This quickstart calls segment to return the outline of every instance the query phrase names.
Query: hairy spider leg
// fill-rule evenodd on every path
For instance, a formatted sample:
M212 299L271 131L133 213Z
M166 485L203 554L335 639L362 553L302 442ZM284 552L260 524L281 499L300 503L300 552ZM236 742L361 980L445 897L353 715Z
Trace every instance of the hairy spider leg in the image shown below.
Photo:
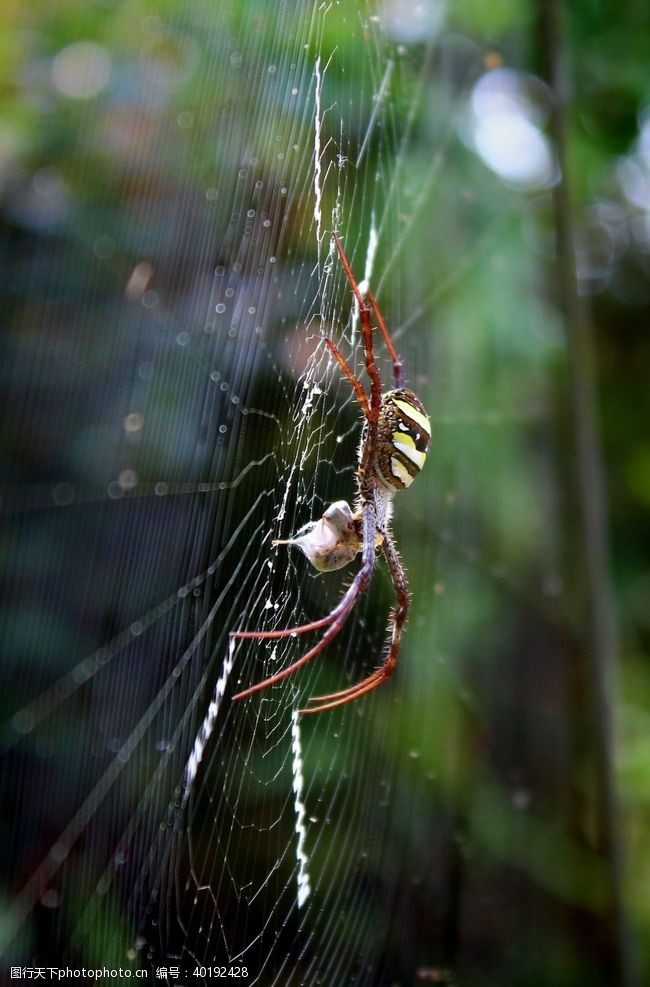
M266 632L233 632L231 636L248 638L273 637L281 637L327 626L328 629L317 644L298 660L274 675L236 694L233 699L238 700L249 696L283 679L301 667L322 651L329 643L339 633L361 594L365 591L371 580L376 560L375 542L376 516L373 503L369 503L364 511L363 526L363 561L350 586L334 609L326 617L312 623L297 628Z
M391 676L396 666L401 636L409 608L410 597L403 569L400 564L398 552L390 535L384 531L383 549L389 568L397 599L397 606L391 614L392 631L390 647L383 664L365 679L348 688L332 693L310 698L309 702L320 704L300 711L302 713L317 713L343 705L358 698L387 681Z
M337 233L333 232L333 237L340 259L350 286L357 301L364 339L364 351L366 368L371 382L370 414L368 419L371 430L376 431L376 426L379 415L379 409L381 401L381 382L374 357L373 348L373 334L371 316L371 309L361 293L348 261Z
M389 333L384 319L376 298L369 288L367 294L377 320L378 325L389 353L393 366L393 374L396 388L402 388L404 385L404 377L403 362L396 350Z
M339 365L347 377L355 391L358 400L367 419L370 420L370 407L368 403L367 396L362 385L349 366L347 362L334 342L328 337L324 337L325 342Z

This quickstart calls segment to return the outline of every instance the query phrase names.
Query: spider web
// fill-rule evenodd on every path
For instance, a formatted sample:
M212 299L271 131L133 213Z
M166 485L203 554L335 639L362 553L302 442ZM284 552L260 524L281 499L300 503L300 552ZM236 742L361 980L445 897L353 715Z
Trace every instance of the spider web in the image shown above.
M464 722L472 718L485 662L528 606L542 609L557 591L551 457L530 447L530 431L544 443L548 362L556 343L541 308L529 307L525 327L505 323L487 279L505 269L509 285L525 267L499 240L509 217L472 187L482 167L457 142L467 96L485 67L482 47L435 18L412 37L392 5L282 5L271 14L250 0L237 6L207 5L141 20L142 50L109 50L124 77L138 69L141 86L77 117L81 172L92 170L107 132L132 195L85 226L81 203L64 210L73 179L50 164L40 169L40 183L63 210L58 254L33 257L20 291L14 324L24 331L9 338L16 427L5 494L8 604L4 798L13 824L11 896L2 935L10 961L178 968L184 982L210 982L204 967L245 967L250 983L380 983L420 971L441 977L462 830L457 815ZM299 554L270 542L289 536L336 499L354 499L359 408L322 342L330 333L363 378L362 353L350 293L330 240L338 229L357 277L378 296L413 386L430 413L436 445L421 479L396 505L395 531L415 595L396 676L390 684L341 710L303 719L294 712L309 696L345 687L366 675L381 659L391 595L383 567L335 643L300 673L240 703L230 696L297 659L307 640L237 641L229 631L287 627L326 614L347 584L345 574L317 575ZM467 296L486 292L485 320L477 326ZM427 910L435 933L417 930ZM390 364L381 353L382 379L390 381ZM531 540L545 552L531 563ZM185 84L202 72L199 93ZM544 530L530 533L531 510ZM27 434L39 451L23 453Z

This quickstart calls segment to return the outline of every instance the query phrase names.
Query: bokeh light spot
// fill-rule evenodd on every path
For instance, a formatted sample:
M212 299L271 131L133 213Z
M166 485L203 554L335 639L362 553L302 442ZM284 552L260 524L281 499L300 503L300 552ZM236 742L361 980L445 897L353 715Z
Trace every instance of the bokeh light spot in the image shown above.
M60 93L72 99L89 99L99 94L108 84L111 73L111 59L104 48L92 42L82 41L72 43L61 50L54 59L51 72L53 84Z

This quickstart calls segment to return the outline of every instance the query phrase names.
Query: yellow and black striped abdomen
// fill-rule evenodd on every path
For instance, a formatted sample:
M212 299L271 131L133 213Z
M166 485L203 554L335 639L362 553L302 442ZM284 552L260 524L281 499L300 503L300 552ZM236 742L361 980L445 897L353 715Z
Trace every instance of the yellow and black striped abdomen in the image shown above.
M393 491L407 489L422 469L430 445L431 429L429 420L422 404L413 392L407 389L398 389L389 391L382 395L378 425L376 469L378 479L388 489Z

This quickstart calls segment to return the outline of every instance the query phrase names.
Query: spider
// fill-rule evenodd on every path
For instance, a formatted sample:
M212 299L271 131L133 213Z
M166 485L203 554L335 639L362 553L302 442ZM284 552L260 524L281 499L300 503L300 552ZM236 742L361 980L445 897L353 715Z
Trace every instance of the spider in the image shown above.
M243 699L287 677L315 657L336 637L372 578L379 548L386 559L396 597L396 606L390 615L391 637L382 665L354 686L308 699L312 705L298 711L303 714L321 712L353 701L387 681L396 667L401 636L410 601L406 577L390 528L394 493L409 487L423 467L430 444L430 423L422 404L415 394L404 386L403 364L397 353L374 295L369 289L365 301L338 237L334 232L334 242L348 281L357 303L362 330L366 370L370 381L369 395L333 341L325 336L325 343L353 388L365 419L359 453L355 511L343 500L329 506L319 521L309 523L293 537L273 544L298 546L318 571L331 571L344 567L361 552L362 564L345 593L328 615L306 624L280 630L231 632L234 638L276 639L325 629L319 641L299 659L284 669L235 695L233 699ZM392 362L394 388L382 393L382 385L373 350L373 313Z

